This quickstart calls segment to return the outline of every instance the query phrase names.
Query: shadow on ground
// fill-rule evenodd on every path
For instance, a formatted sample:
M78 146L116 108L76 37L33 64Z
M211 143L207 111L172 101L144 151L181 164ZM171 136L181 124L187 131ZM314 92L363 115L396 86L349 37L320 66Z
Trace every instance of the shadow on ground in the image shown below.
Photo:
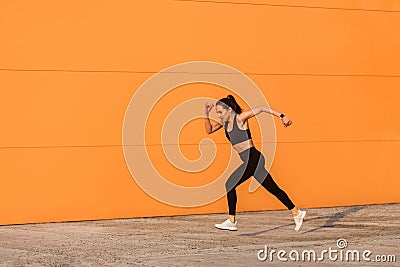
M325 224L319 227L317 227L301 233L304 234L314 232L327 227L334 227L334 224L339 221L346 216L353 214L361 210L366 208L366 206L356 206L354 207L350 207L345 210L341 212L337 212L331 215L314 217L314 218L307 219L304 221L311 221L323 219L328 219L325 223ZM294 222L289 224L279 226L266 230L250 233L246 233L238 235L240 236L255 236L269 232L286 227L293 226L294 226Z

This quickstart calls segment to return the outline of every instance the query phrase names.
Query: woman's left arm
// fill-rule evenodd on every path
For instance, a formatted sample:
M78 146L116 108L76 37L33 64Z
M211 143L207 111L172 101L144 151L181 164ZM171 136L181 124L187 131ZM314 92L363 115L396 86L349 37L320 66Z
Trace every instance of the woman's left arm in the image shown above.
M289 117L284 114L279 112L276 110L264 105L265 106L259 106L243 112L239 115L239 117L243 122L250 118L255 116L263 112L268 113L280 118L285 127L291 126L292 122Z

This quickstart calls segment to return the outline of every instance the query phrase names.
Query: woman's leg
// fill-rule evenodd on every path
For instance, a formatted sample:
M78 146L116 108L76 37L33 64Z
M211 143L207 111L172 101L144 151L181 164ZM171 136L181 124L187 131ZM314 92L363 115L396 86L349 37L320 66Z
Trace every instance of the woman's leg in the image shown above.
M267 191L271 193L279 199L291 212L294 218L295 224L295 231L299 231L300 227L301 227L306 214L306 211L298 209L293 203L285 192L277 185L268 171L264 167L265 160L261 152L259 164L255 173L254 176Z
M232 222L235 222L234 215L235 217L236 212L237 196L236 191L236 187L243 183L244 182L252 176L252 174L248 167L247 169L246 167L246 163L243 163L232 173L225 184L226 191L227 193L227 197L229 212L229 216Z
M254 174L255 179L269 192L279 199L288 209L288 210L297 211L297 209L286 193L276 184L271 175L265 168L265 160L263 155L259 152L257 153L260 153L260 157L257 168Z

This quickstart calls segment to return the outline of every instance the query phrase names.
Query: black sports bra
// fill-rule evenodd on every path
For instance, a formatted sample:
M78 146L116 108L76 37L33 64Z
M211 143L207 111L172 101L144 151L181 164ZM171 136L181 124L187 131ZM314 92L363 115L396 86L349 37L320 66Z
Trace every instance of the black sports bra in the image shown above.
M225 134L227 138L231 143L233 145L240 143L247 140L252 139L250 129L243 130L238 127L236 120L236 113L233 120L233 126L231 131L229 133L227 130L227 121L224 126L225 130Z

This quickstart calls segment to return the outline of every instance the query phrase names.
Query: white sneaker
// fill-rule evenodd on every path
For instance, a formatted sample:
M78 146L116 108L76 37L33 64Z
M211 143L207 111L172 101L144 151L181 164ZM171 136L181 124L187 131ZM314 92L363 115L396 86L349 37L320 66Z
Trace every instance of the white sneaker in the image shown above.
M237 229L237 221L234 223L232 223L230 219L228 219L221 224L215 224L215 227L219 229L225 230L236 231Z
M307 212L299 209L298 211L298 215L294 217L295 225L296 223L295 230L296 231L298 231L302 225L304 217L305 217L306 213Z

